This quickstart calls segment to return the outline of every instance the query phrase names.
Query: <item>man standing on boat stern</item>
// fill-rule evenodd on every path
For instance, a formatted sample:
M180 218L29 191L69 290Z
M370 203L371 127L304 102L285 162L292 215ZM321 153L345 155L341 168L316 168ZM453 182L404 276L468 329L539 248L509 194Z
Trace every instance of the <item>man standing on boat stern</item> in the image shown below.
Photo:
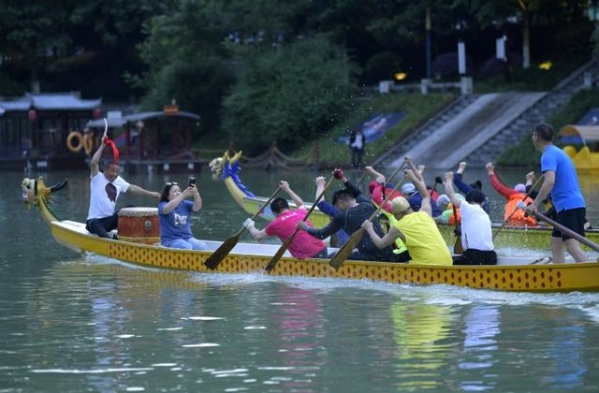
M532 140L536 150L542 151L541 162L541 171L544 176L544 181L534 201L528 206L518 205L530 214L537 210L538 206L551 194L552 200L557 212L556 222L578 234L585 236L584 228L586 209L586 205L583 197L574 165L570 158L564 151L553 144L554 136L554 131L552 126L548 124L538 124L532 134ZM587 258L580 245L579 241L554 228L552 232L551 249L554 263L565 263L563 247L565 245L566 249L576 262L585 262Z
M120 193L130 191L136 194L151 196L156 198L160 198L160 193L146 190L136 185L127 182L119 176L120 170L118 163L118 150L113 151L114 161L107 164L103 172L99 171L99 164L103 151L106 146L105 138L102 138L101 145L92 157L90 163L91 175L90 190L91 188L90 203L86 224L86 228L89 232L104 238L110 238L108 232L118 228L118 214L115 210L118 197Z

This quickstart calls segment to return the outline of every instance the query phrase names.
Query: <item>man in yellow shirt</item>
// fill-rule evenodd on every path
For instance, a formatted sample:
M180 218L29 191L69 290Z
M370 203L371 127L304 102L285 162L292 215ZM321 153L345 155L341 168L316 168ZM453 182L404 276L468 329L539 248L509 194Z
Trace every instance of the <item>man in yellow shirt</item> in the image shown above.
M431 198L423 179L409 157L406 157L406 161L411 169L405 170L406 178L412 181L423 198L420 210L416 212L412 210L408 201L403 197L396 197L391 202L392 212L398 222L381 238L373 229L372 223L368 220L363 223L362 227L366 230L372 241L379 248L383 248L392 244L398 236L405 244L411 257L410 263L436 265L453 265L451 254L432 216Z

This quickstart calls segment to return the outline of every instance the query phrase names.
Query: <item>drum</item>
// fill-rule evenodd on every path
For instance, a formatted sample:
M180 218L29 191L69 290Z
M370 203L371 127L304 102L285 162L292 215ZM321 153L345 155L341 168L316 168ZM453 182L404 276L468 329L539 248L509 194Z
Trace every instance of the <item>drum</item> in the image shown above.
M160 239L158 213L158 208L142 207L130 207L122 208L118 213L118 236L120 240L138 243L151 244L159 243Z

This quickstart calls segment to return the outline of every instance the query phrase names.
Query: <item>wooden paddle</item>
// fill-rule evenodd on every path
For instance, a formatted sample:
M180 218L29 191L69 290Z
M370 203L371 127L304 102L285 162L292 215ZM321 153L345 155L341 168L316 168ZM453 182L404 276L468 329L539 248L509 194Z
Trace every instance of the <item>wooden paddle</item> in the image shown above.
M345 243L329 261L329 265L338 270L360 241L365 230L361 227L351 235ZM383 207L393 195L393 194L401 185L405 178L405 175L396 185L377 209L371 215L368 220L373 221L375 217L377 217ZM390 178L393 178L396 174L403 166L402 164Z
M219 264L229 253L235 246L237 244L242 233L248 229L244 225L241 229L232 236L225 240L219 248L213 252L213 254L204 262L205 266L212 270L216 269ZM279 193L282 188L278 187L275 191L270 197L251 218L253 220L257 218L267 205L269 205L278 193Z
M453 253L458 255L463 254L463 248L461 240L461 230L458 221L457 210L455 206L451 206L453 207L453 213L455 222L454 225L454 232L456 236L455 242L454 244Z
M292 233L283 243L279 249L271 259L265 268L265 271L269 273L273 269L274 269L285 252L289 247L299 229L300 228L296 228ZM304 217L302 221L306 221L321 199L324 197L325 193L335 178L333 175L331 178L326 184L324 188L317 198L314 202L312 206Z
M532 214L538 219L547 223L557 229L561 232L587 246L597 252L599 252L599 246L590 240L566 227L551 219L540 212L534 211Z
M512 213L504 220L502 224L498 229L493 235L492 240L496 240L495 239L498 234L506 225L512 217L519 209L517 206ZM528 198L539 183L543 176L540 176L526 194L522 201L524 201Z

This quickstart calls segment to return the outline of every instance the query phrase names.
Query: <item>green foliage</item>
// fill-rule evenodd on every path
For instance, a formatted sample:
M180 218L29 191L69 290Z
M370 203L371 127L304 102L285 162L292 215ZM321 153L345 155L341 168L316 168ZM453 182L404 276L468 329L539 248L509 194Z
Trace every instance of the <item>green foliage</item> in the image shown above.
M402 62L400 57L392 52L386 51L384 52L380 52L371 57L366 63L364 69L364 74L362 79L366 84L375 85L382 80L394 80L394 74L402 70Z
M455 95L446 93L436 93L425 95L414 93L401 93L382 95L374 95L373 97L356 100L352 103L352 109L348 116L343 118L341 122L315 141L319 147L320 161L325 166L345 166L349 161L349 151L346 145L341 144L337 141L340 137L348 135L351 130L370 116L376 114L400 112L407 114L399 123L374 142L366 145L365 163L368 164L385 152L398 141L423 124L435 114L455 99ZM306 154L314 146L310 143L297 150L297 155L301 156Z
M333 44L324 35L302 40L276 49L240 48L237 55L244 60L240 65L238 79L224 103L224 127L234 142L238 149L242 149L250 154L268 148L275 140L282 149L293 148L313 138L336 123L348 112L350 102L347 98L351 87L349 78L350 64L343 49Z
M563 127L569 124L575 124L589 109L599 107L599 91L595 89L580 90L564 107L548 120L548 123L552 125L556 133ZM497 160L499 164L516 166L533 167L538 167L540 160L541 153L534 150L531 140L530 133L527 133L518 145L506 150Z

